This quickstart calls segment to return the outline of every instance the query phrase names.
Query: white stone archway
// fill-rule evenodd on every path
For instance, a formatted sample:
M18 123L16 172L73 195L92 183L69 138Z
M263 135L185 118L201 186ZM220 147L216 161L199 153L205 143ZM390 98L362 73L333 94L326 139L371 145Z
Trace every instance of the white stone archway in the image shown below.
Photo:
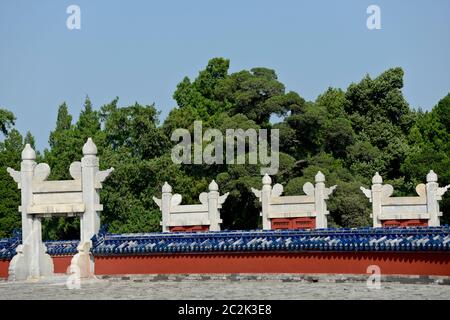
M21 171L8 168L8 172L18 184L19 189L21 189L21 205L19 209L22 216L22 244L17 247L17 253L10 262L9 273L9 279L14 280L37 279L53 274L53 260L46 252L46 247L42 241L41 222L42 218L56 216L80 216L80 243L77 254L73 257L70 270L77 269L81 277L87 277L94 274L94 267L93 258L90 253L91 239L100 229L100 213L103 208L100 203L99 192L102 187L102 183L114 169L113 168L103 171L99 171L99 160L97 156L97 148L90 137L82 148L83 156L80 162L72 162L69 170L73 180L55 181L47 181L51 168L45 163L36 164L36 153L28 143L22 153Z

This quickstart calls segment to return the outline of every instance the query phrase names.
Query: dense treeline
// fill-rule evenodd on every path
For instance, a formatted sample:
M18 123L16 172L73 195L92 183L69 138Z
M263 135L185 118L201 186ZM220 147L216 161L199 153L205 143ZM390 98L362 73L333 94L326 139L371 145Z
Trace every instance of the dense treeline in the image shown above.
M274 177L275 182L284 184L286 194L301 194L303 182L312 181L318 169L326 175L328 184L337 184L338 188L329 202L330 226L354 227L370 225L370 204L359 189L361 185L370 186L373 174L377 171L396 189L395 195L413 195L416 184L423 182L428 171L432 169L438 174L440 184L450 184L450 93L429 112L412 109L402 95L403 73L401 68L389 69L374 79L367 75L358 83L353 83L345 90L330 87L314 101L306 101L296 92L286 92L285 87L278 79L275 70L260 68L229 73L229 60L214 57L194 80L185 77L178 85L173 96L178 105L160 126L158 119L159 113L154 105L134 105L121 107L117 98L95 111L88 97L77 121L73 122L65 103L59 106L56 125L49 138L49 149L38 155L38 162L47 162L53 170L49 179L70 179L68 168L71 162L81 159L81 147L89 136L97 143L102 169L112 166L116 169L102 190L101 200L104 205L102 223L107 224L110 232L142 232L159 231L160 212L152 200L153 195L159 196L162 183L167 180L177 193L182 193L185 204L196 202L199 194L206 190L209 182L215 178L223 192L231 192L222 209L223 229L252 229L260 226L259 205L249 188L262 186L258 165L176 165L171 160L171 147L176 143L170 140L173 129L180 128L193 129L194 120L203 120L203 128L217 128L225 134L226 129L275 128L280 130L280 173ZM0 129L6 138L0 144L0 237L10 236L13 230L20 228L20 216L17 211L20 200L19 190L6 171L7 166L20 169L20 154L25 142L34 145L34 137L29 132L24 138L14 127L15 116L9 111L0 109ZM78 219L53 218L44 222L44 237L54 239L79 238ZM448 223L450 219L450 197L446 196L441 203L442 223ZM270 120L274 114L282 121L274 125Z

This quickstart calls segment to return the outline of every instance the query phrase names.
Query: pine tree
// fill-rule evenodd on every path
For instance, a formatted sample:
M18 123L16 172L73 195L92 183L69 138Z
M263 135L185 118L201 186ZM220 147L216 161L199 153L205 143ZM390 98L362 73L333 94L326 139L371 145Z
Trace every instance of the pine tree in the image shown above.
M100 149L102 144L101 140L99 113L93 109L92 103L87 95L83 108L80 113L79 118L76 124L72 124L72 116L69 114L66 102L59 106L55 130L50 133L49 142L51 149L45 151L45 160L49 165L51 169L51 174L49 179L58 180L72 180L68 169L73 161L80 161L82 155L82 148L88 137L92 137L94 141ZM47 239L74 239L79 238L79 219L53 218L44 222L43 227L43 237Z
M16 119L14 115L11 111L4 109L0 109L0 131L5 135L7 135L9 131L9 130L14 124Z
M76 124L76 132L80 139L84 142L90 137L94 138L97 135L101 128L100 124L99 113L92 108L92 104L89 97L87 95L84 104L84 109L80 113L79 119Z
M12 129L3 142L0 142L0 192L1 196L0 205L0 238L9 237L11 236L14 230L20 230L21 224L20 214L18 211L18 207L20 204L20 191L18 188L17 184L9 175L6 169L7 167L11 167L17 170L20 170L21 152L24 146L22 136L16 129Z
M57 145L59 139L59 135L71 129L72 125L72 116L68 113L68 108L65 102L59 106L57 118L56 126L55 130L50 133L49 142L51 148L52 148L56 145Z
M72 124L72 117L69 113L66 103L64 103L59 106L55 130L50 133L49 142L51 150L44 150L44 160L50 165L51 171L50 179L71 179L68 169L71 163L80 156L81 151L75 147L80 144L75 137L74 128Z

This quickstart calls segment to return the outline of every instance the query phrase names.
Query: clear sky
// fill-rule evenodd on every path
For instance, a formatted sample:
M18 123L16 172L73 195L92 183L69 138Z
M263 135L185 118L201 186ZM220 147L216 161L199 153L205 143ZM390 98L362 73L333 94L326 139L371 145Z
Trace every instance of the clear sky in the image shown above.
M44 0L40 1L0 0L0 107L13 111L17 118L16 127L24 134L28 129L35 135L40 151L48 145L48 134L55 126L57 106L66 101L75 120L82 107L85 96L89 95L96 109L119 95L119 105L124 106L137 101L142 104L155 103L163 119L175 104L172 95L177 84L184 76L195 77L210 58L219 56L231 59L231 72L261 66L275 69L288 90L294 90L308 100L313 100L329 86L345 88L352 82L358 81L367 73L374 77L390 67L401 66L405 72L404 94L411 106L429 110L450 91L450 0L444 0L339 0L292 1L236 0L218 1L208 0L130 1L94 0ZM381 30L369 30L366 25L367 16L366 9L373 3L381 8ZM81 30L70 30L66 27L67 7L74 4L81 8Z

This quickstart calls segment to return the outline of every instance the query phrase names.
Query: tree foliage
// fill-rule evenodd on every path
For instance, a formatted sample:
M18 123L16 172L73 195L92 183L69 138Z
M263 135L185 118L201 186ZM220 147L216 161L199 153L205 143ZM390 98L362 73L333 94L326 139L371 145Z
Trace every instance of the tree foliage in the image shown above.
M183 203L198 203L198 195L207 190L212 179L217 180L221 193L230 192L229 196L222 209L223 229L253 229L261 227L260 206L250 187L261 188L260 165L174 164L171 159L171 148L176 142L170 140L172 132L178 128L188 129L192 134L194 121L202 120L203 130L214 128L225 134L226 129L276 129L280 131L279 173L273 177L274 183L281 183L287 195L301 194L303 183L313 181L318 169L325 174L328 185L338 184L338 188L328 202L330 225L346 227L370 226L370 204L358 188L362 185L369 186L376 170L396 189L396 195L414 195L416 184L424 182L426 174L431 169L438 173L440 185L450 184L450 92L428 113L410 108L402 93L404 75L402 68L392 68L372 79L368 74L359 82L350 84L346 89L328 88L314 101L305 101L297 92L287 91L274 70L261 67L229 73L230 61L223 58L213 58L195 79L183 78L172 95L177 104L161 125L156 106L136 104L120 107L118 98L96 110L87 96L75 123L65 102L59 106L55 126L49 137L49 148L38 154L38 161L46 161L52 169L50 179L70 179L69 165L82 157L82 147L88 137L92 137L97 145L102 169L113 166L115 170L100 193L103 206L102 223L107 224L110 232L147 232L160 230L161 213L151 197L161 195L161 187L165 180L172 185L174 193L183 194ZM30 132L23 138L14 127L15 116L9 111L0 108L0 129L5 137L0 144L0 167L20 168L20 153L25 143L36 144ZM17 210L20 200L20 194L17 186L3 168L0 172L0 237L9 236L14 228L20 228L20 217ZM78 238L79 220L53 219L44 223L44 235L48 238ZM450 198L447 194L441 203L442 223L450 223ZM276 115L280 119L276 124L270 120Z

